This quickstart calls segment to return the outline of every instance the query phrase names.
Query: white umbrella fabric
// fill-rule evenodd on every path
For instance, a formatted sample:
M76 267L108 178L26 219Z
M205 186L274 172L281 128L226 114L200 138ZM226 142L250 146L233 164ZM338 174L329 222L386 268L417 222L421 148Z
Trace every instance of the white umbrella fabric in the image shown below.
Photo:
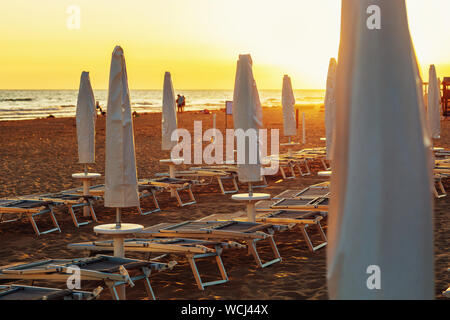
M124 53L121 47L117 46L114 50L111 63L109 85L107 109L106 130L106 144L105 189L105 207L112 207L119 208L139 206L138 185L136 165L135 148L132 117L127 75Z
M241 151L238 145L238 177L241 182L253 182L262 181L259 148L260 150L258 130L262 127L262 110L258 92L252 69L252 60L250 55L240 55L237 64L233 102L233 111L234 129L237 130L241 129L246 132L250 133L254 138L256 134L256 142L246 138L245 149ZM245 153L245 161L239 160L244 154L239 153Z
M369 29L367 23L367 10L374 2L367 0L342 0L341 39L338 60L336 94L337 103L336 126L333 153L333 172L331 180L331 200L329 218L327 261L327 272L329 296L333 299L432 299L434 295L434 272L432 210L432 178L430 144L426 130L421 80L408 26L405 0L383 0L375 2L381 13L381 29Z
M162 150L170 150L177 144L177 140L173 141L171 139L172 134L177 128L177 121L176 108L175 95L171 76L170 72L166 72L164 79L163 93L162 116Z
M440 108L441 104L440 87L439 81L437 77L436 69L434 65L431 65L429 71L428 99L427 110L427 114L430 133L430 136L435 139L439 139L441 126L440 125Z
M335 94L336 80L336 73L337 63L335 58L331 58L329 64L327 80L326 88L325 103L325 117L326 139L326 143L327 159L331 160L332 156L332 152L333 134L334 126L336 111L336 98Z
M79 163L84 164L95 163L95 126L97 115L96 113L95 100L89 76L89 72L82 72L79 89L76 112L76 119L77 135L78 147Z

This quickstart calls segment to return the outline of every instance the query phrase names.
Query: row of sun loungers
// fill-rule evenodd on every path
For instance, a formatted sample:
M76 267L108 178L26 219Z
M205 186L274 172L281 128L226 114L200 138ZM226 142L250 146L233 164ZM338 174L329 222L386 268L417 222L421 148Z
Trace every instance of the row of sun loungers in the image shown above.
M21 263L0 268L0 279L7 280L20 280L61 282L66 283L76 272L80 277L80 281L90 281L95 282L102 281L109 288L114 299L118 300L119 296L117 288L123 285L134 287L136 281L143 280L149 297L155 299L149 278L152 271L159 271L173 267L173 264L166 264L158 262L113 257L103 255L99 255L94 257L71 259L53 259L43 260L31 263Z

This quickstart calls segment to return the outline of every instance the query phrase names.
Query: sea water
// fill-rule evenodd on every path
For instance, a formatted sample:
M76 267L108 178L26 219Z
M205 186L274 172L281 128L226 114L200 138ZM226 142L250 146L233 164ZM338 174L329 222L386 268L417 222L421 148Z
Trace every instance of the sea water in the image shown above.
M55 117L70 117L75 116L78 90L0 90L0 120L14 120L44 118L51 115ZM186 96L186 111L215 110L225 108L225 102L233 99L233 90L180 90L175 93ZM131 90L130 94L132 106L132 110L139 113L156 112L160 112L162 103L162 90ZM300 105L323 104L325 94L325 90L295 90L294 93L296 100L296 104ZM261 103L263 107L277 107L281 105L281 90L259 90ZM95 90L93 95L105 112L107 108L107 90Z

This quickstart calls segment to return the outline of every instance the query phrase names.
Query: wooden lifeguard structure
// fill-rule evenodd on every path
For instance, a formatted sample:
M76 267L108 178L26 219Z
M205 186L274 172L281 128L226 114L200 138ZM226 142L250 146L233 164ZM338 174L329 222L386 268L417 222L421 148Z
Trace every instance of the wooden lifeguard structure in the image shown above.
M442 102L441 100L442 108L442 114L445 118L446 117L450 116L450 77L445 77L442 83Z

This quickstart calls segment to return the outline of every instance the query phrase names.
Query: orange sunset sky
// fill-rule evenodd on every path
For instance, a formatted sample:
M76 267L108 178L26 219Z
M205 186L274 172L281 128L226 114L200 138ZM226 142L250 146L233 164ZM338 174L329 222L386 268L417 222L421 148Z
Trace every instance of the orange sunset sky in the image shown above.
M128 71L130 87L134 89L162 89L164 71L171 71L177 89L232 89L234 82L235 64L239 53L251 53L254 61L254 70L259 89L280 89L283 74L288 74L292 77L294 88L324 89L329 58L337 55L339 40L341 0L130 0L124 1L102 0L16 0L0 2L0 31L2 40L0 89L77 89L81 71L90 71L94 89L107 89L108 83L110 57L114 46L118 44L124 48ZM450 0L407 0L410 28L425 81L428 80L428 64L436 64L439 77L450 76L450 40L448 24ZM70 16L66 11L71 4L80 7L80 29L69 29L66 24Z

